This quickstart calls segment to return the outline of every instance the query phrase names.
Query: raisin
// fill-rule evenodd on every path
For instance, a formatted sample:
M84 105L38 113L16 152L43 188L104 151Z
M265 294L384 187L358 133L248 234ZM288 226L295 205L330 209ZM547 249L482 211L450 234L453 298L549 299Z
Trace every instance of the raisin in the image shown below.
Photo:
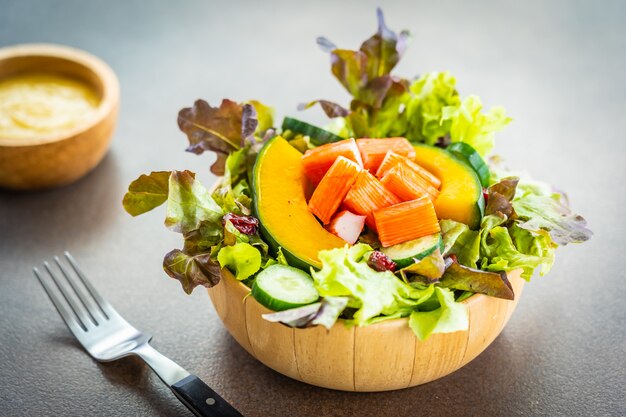
M392 272L396 270L397 264L391 260L388 256L383 253L379 251L375 251L371 253L371 254L368 260L368 265L373 269L380 272L387 271L392 271Z
M224 225L229 220L235 228L240 232L247 235L254 235L257 231L259 223L258 219L252 216L243 215L239 215L232 213L228 213L223 217L222 221Z

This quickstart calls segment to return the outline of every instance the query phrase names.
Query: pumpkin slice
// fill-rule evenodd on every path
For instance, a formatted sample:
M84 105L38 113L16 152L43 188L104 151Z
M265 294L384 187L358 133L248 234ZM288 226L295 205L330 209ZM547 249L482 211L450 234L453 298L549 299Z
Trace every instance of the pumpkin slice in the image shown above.
M269 141L259 153L254 168L252 185L254 196L254 211L260 222L260 230L274 252L281 248L290 265L309 271L310 266L320 268L321 264L318 258L319 251L323 250L344 247L345 241L325 230L308 208L304 192L306 180L303 169L302 154L281 137L277 136Z
M416 153L414 158L415 162L433 174L441 180L440 193L434 203L435 210L439 219L449 219L464 223L473 229L479 228L484 211L484 200L480 181L473 168L464 161L446 150L436 147L425 145L414 145Z

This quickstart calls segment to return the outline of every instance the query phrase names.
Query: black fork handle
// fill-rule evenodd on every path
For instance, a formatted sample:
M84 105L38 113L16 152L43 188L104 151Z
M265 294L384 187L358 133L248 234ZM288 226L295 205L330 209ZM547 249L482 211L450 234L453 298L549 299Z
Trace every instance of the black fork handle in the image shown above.
M198 377L192 374L173 384L171 388L178 399L191 411L197 416L202 417L244 417L239 412Z

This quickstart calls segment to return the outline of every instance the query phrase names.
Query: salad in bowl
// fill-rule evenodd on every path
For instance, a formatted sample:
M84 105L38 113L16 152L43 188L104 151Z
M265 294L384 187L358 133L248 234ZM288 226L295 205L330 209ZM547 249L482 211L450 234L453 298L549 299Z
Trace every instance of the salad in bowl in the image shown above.
M492 153L496 133L512 121L500 106L485 110L478 96L459 94L454 76L447 72L430 72L410 81L391 73L405 51L409 32L396 33L387 28L379 9L377 32L356 50L341 49L324 37L316 43L331 56L331 72L353 97L347 106L321 99L302 104L301 110L319 105L331 120L323 128L289 116L277 127L271 107L254 100L239 103L225 99L215 108L202 99L179 112L178 125L189 141L187 152L217 154L210 171L220 177L213 189L205 188L191 171L163 171L142 175L131 183L122 205L134 217L166 203L166 227L183 235L183 246L164 255L164 272L181 283L187 294L200 285L209 288L218 313L240 344L256 357L264 356L261 350L280 351L280 337L256 345L252 339L265 337L258 328L287 333L297 345L301 329L316 329L315 347L306 351L340 349L344 339L357 351L358 329L382 329L367 334L384 344L384 329L393 328L394 342L410 340L414 373L418 354L432 339L445 334L470 333L470 301L479 310L495 304L509 310L491 337L484 337L477 354L496 337L511 313L523 280L529 281L536 269L544 276L553 265L556 247L587 240L592 235L583 218L570 210L565 194L524 174L509 172ZM382 389L413 385L447 374L472 359L460 358L454 366L428 378L410 377L405 385L381 385ZM303 365L292 372L259 358L279 371L317 385L336 387L342 384L307 380ZM316 358L315 375L329 371L322 371L324 359ZM355 376L362 361L352 356L352 370ZM349 330L353 336L332 338ZM468 341L458 349L468 350Z

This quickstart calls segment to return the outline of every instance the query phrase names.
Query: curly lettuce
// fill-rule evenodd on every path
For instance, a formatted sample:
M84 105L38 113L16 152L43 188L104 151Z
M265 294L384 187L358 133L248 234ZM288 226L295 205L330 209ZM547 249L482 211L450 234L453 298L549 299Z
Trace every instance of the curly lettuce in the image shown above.
M432 72L424 75L411 84L410 88L413 98L407 102L406 115L408 123L405 136L410 140L416 142L422 142L433 146L443 137L449 134L452 123L451 119L443 120L442 116L444 109L460 105L460 98L456 86L456 79L448 72Z
M455 303L453 294L448 288L440 288L433 285L423 286L413 286L403 281L390 271L378 272L367 265L367 258L373 249L367 244L359 244L352 246L319 252L322 267L319 271L311 270L316 288L322 297L349 297L348 307L355 309L352 319L347 322L361 326L389 319L410 316L411 327L418 338L423 340L433 333L450 332L467 329L467 312L464 306Z
M483 112L483 106L480 98L474 95L471 95L463 99L460 105L447 107L443 109L441 120L442 125L449 124L450 128L449 134L452 142L464 142L470 145L483 157L490 154L494 146L494 137L496 132L501 130L513 120L507 116L503 107L493 107L487 113Z

